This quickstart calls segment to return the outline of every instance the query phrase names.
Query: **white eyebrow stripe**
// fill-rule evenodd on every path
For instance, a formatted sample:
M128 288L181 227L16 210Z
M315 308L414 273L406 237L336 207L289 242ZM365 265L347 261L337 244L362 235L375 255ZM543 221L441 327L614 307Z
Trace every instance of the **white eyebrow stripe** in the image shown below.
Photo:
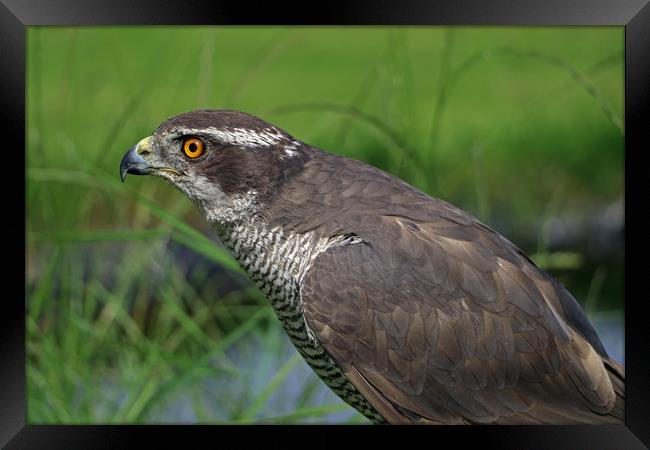
M283 134L279 131L268 128L260 130L254 130L243 128L231 128L227 127L221 128L210 127L198 129L184 127L175 130L180 133L185 134L209 135L222 142L228 144L252 148L262 146L271 146L281 142L284 138Z

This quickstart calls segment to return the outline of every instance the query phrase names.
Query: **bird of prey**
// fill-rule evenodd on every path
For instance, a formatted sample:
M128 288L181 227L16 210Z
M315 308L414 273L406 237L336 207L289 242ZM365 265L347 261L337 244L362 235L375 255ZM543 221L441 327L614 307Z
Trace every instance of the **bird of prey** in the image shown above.
M242 267L264 292L294 345L311 367L336 394L375 423L406 424L531 424L622 423L624 419L624 368L610 358L579 304L561 284L541 270L514 244L461 209L426 194L403 181L370 165L317 149L264 120L242 112L227 110L194 110L165 120L152 135L141 140L122 157L119 174L152 174L164 178L192 200Z

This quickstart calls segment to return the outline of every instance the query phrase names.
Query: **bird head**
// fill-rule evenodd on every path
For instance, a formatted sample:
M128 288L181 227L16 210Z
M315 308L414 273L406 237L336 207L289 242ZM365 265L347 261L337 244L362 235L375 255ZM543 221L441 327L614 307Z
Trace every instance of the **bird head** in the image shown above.
M120 175L123 182L127 174L143 175L150 174L162 177L188 196L199 207L210 222L234 221L241 216L253 214L256 206L285 180L290 173L302 165L303 154L302 149L303 144L284 131L256 117L242 112L227 110L197 110L178 115L164 121L152 135L144 138L126 152L120 163Z

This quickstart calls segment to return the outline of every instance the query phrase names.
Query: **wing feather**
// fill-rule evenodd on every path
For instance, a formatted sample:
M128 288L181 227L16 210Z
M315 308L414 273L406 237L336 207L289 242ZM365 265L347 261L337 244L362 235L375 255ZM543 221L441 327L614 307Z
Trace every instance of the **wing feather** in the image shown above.
M445 213L425 220L400 214L382 216L378 219L359 218L354 232L363 242L328 249L316 258L306 276L301 291L306 321L326 349L361 393L390 423L598 423L615 421L608 413L614 406L616 396L600 353L564 317L562 296L566 294L513 245L489 228L452 209L444 209ZM347 188L350 193L376 192L378 186L362 188L353 185Z

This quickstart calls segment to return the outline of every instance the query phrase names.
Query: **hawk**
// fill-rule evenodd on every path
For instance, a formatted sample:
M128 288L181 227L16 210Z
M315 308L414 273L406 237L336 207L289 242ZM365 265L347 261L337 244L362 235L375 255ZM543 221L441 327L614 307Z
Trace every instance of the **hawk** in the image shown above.
M540 269L513 243L459 208L428 195L393 176L367 164L320 150L295 138L278 127L246 113L229 110L195 110L165 120L152 135L141 140L124 155L119 168L123 182L127 173L163 177L192 200L235 258L266 295L293 344L319 377L341 398L375 423L406 424L530 424L623 423L625 370L608 356L601 342L576 300L562 285Z

